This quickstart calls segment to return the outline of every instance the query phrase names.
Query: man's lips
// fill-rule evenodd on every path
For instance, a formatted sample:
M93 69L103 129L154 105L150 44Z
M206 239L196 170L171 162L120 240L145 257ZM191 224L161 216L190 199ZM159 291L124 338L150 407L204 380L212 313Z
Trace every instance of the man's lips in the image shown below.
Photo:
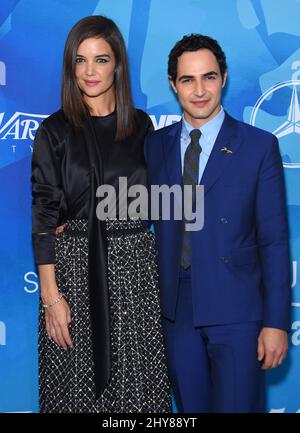
M198 100L200 101L196 100L198 101L191 101L191 103L195 105L197 107L201 108L205 106L209 101L210 100Z

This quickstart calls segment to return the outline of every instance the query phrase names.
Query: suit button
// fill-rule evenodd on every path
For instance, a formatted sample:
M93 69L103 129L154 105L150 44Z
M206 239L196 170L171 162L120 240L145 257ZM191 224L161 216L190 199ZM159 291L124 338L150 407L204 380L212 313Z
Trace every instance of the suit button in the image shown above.
M220 219L221 223L223 224L227 224L228 222L227 218L223 217L221 218Z
M230 257L224 256L221 258L224 263L229 263L230 259L228 258Z

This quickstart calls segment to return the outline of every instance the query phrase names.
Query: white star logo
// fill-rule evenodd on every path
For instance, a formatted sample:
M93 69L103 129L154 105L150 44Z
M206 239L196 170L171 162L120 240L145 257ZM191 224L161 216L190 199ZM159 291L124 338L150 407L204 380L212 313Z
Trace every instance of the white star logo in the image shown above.
M274 131L273 130L273 134L277 136L278 139L287 135L294 133L300 134L300 110L296 86L293 86L293 90L288 114L288 120L286 121L281 125Z
M273 86L263 93L253 108L250 119L250 124L256 126L256 118L261 106L263 102L269 99L272 95L274 93L280 89L285 87L292 88L292 93L289 106L286 120L272 132L279 139L287 136L293 134L300 134L300 108L297 91L297 86L300 86L300 80L291 80L287 81L281 82ZM296 162L283 161L283 165L285 168L300 169L300 163L298 159ZM261 126L265 128L266 124Z

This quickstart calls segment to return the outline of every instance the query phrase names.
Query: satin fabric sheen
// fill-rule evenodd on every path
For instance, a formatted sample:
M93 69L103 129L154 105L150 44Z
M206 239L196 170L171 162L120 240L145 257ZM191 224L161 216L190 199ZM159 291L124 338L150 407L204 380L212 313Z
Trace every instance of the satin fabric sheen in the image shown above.
M88 267L91 317L93 336L93 344L95 372L96 398L100 395L109 382L111 365L107 268L107 255L105 223L96 218L97 199L96 194L97 187L105 183L118 187L119 176L127 176L128 187L135 184L147 185L147 179L143 148L145 136L153 129L149 116L141 110L136 110L137 129L133 136L121 141L115 141L116 117L115 113L102 117L87 117L83 127L75 129L71 126L61 109L44 120L36 134L32 159L32 228L34 252L36 264L55 264L55 229L66 220L88 218L89 263Z

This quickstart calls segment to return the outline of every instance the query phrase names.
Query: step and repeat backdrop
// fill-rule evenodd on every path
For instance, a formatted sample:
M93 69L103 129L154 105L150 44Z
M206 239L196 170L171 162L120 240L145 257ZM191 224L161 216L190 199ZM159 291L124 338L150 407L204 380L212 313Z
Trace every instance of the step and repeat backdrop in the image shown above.
M39 296L39 284L31 248L31 210L30 179L32 144L37 128L44 118L60 107L60 85L63 49L67 34L75 22L87 15L102 14L114 19L122 31L128 48L135 105L147 111L151 116L155 128L161 128L180 119L180 109L167 81L167 57L174 43L186 34L195 32L210 35L219 41L227 56L229 78L222 105L232 116L276 134L279 140L286 182L290 233L292 288L292 323L289 337L290 352L284 365L276 370L268 372L268 412L300 412L300 286L298 277L300 261L300 104L299 98L300 82L300 0L42 0L0 0L0 190L1 194L0 233L0 412L38 412L37 350L37 311Z

